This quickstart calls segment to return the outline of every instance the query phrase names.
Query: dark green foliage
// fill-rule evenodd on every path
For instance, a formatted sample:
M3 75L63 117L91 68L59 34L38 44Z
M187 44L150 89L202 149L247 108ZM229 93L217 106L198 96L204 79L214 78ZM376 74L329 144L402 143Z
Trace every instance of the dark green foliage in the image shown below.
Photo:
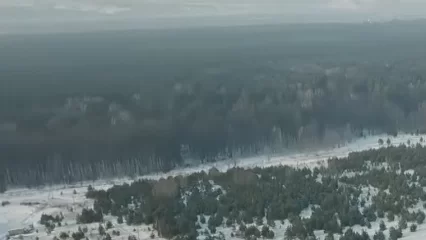
M232 220L231 219L227 219L225 225L226 223L227 228L228 227L232 226Z
M82 213L77 215L77 222L80 223L85 224L90 223L99 222L103 221L103 215L101 211L96 211L92 209L88 209L84 208L82 211Z
M100 224L99 223L98 230L99 235L101 235L102 236L106 234L105 228Z
M113 225L111 221L107 221L106 224L106 228L107 230L113 228Z
M266 236L267 239L274 239L275 235L274 231L273 230L269 230Z
M404 230L402 229L406 229L408 227L407 222L405 219L406 218L401 218L398 223L398 228Z
M266 237L269 231L269 227L267 226L263 226L261 232L262 237Z
M56 215L55 217L51 215L46 214L42 214L39 222L41 223L39 224L45 225L51 223L49 224L56 223L61 223L64 217L63 216L61 212L61 215Z
M393 222L395 220L395 216L393 212L391 211L390 210L387 214L387 218L389 222Z
M385 236L383 232L381 231L377 232L376 232L373 237L373 240L385 240Z
M252 233L254 229L247 229L244 224L254 224L261 227L260 235L267 239L270 234L268 226L273 227L274 221L288 219L291 223L285 234L287 238L307 239L316 230L323 230L328 234L342 234L343 239L363 239L367 237L350 231L342 233L342 229L356 225L371 227L371 222L376 221L377 217L387 217L390 221L394 220L396 215L402 219L400 228L404 229L403 223L412 222L425 217L422 211L411 213L407 209L417 204L423 194L423 188L411 183L413 179L412 175L397 174L395 170L400 168L409 169L416 169L413 175L422 176L421 167L424 163L422 155L426 157L426 149L421 147L408 149L402 146L354 153L343 159L329 159L329 169L321 169L321 182L317 181L318 174L309 169L298 169L287 167L256 168L251 170L231 169L224 173L215 173L213 177L205 173L197 173L184 177L179 177L158 181L142 180L105 190L92 190L90 196L95 202L93 213L102 212L125 218L128 225L152 224L162 237L172 238L178 236L182 238L196 238L202 225L207 222L210 235L215 235L217 227L231 227L237 223L242 233L248 232L248 237L258 237ZM363 196L361 187L371 185L379 189L378 195L371 196L372 204L364 206L362 213L359 211L362 199L371 200ZM161 181L167 186L177 185L175 195L156 195ZM390 170L377 168L366 172L366 161L373 166L384 163L385 158ZM348 169L355 171L363 171L363 175L355 175L351 178L338 175ZM300 212L309 207L313 210L310 219L300 219ZM387 228L382 220L380 226L381 232ZM410 161L404 161L400 159L410 159ZM263 221L266 217L267 226Z
M361 235L361 238L359 239L366 240L370 240L370 237L366 231L363 231Z
M367 221L366 224L367 228L370 229L371 229L372 225L371 227L371 223Z
M379 225L380 231L385 231L387 229L385 224L384 221L380 221Z
M325 237L325 239L323 240L335 240L334 235L333 233L328 233Z
M392 240L396 240L402 237L402 233L401 229L397 228L399 229L395 229L394 227L390 227L392 228L389 228L389 239Z
M339 240L369 240L370 238L368 234L364 231L360 234L355 232L351 229L348 229L340 238ZM329 235L326 236L326 237L327 238Z
M208 228L211 234L215 234L216 232L216 227L212 225L209 225Z
M280 146L293 145L308 139L322 139L329 129L337 131L347 127L353 134L361 135L363 130L387 132L394 135L398 130L418 127L421 105L425 99L424 78L424 56L418 50L424 37L419 35L393 39L387 35L377 36L379 28L384 28L395 36L408 35L392 29L400 26L380 25L372 27L360 25L341 28L354 27L372 37L367 41L353 39L353 33L344 32L326 33L324 41L316 39L321 27L307 26L314 31L268 29L260 36L252 36L252 28L232 30L222 35L223 28L206 35L202 29L193 34L201 37L195 49L192 42L186 40L187 32L181 33L147 33L150 37L137 33L118 37L110 33L95 39L89 34L82 34L78 43L74 42L75 35L53 37L47 41L35 38L4 41L7 51L1 73L2 85L1 99L5 103L0 110L1 124L11 122L13 131L2 135L2 152L5 160L0 169L7 169L11 177L6 184L39 184L45 181L75 181L117 174L137 175L152 170L168 170L182 163L182 153L207 161L214 160L221 153L226 157L237 151L249 154L256 153L266 145L271 145L281 138ZM108 46L112 43L129 47L124 49L98 53L104 42ZM132 117L128 122L112 121L111 116L127 113ZM68 48L45 56L52 46L61 44ZM88 51L81 52L77 62L75 54L79 44L87 46ZM353 42L364 43L358 50L353 50ZM153 46L159 43L168 47L167 51ZM376 42L386 42L390 45L375 47ZM21 49L28 49L26 58L21 57ZM69 61L74 62L74 71L69 72ZM241 39L249 41L248 45L240 45ZM412 47L408 52L399 46ZM192 56L183 62L181 56ZM82 101L94 97L97 101ZM331 31L336 26L325 27ZM229 45L225 48L221 45L225 42ZM183 44L174 46L175 41ZM305 35L312 32L314 37Z
M110 235L110 234L107 233L103 239L106 240L111 240L112 239Z
M365 207L363 211L363 215L369 222L373 222L376 221L377 218L374 210L370 207L366 207L366 209Z
M215 215L214 215L209 218L208 225L211 226L217 227L221 225L223 222L223 217L221 215L217 214Z
M384 211L380 209L377 211L377 217L380 218L384 218Z
M415 232L417 229L417 225L415 224L411 224L410 226L410 230L411 232Z
M121 215L119 215L117 219L117 223L120 224L121 224L125 221L123 221L123 216Z
M287 228L285 234L286 237L290 239L297 237L301 239L307 238L310 233L311 233L302 222L299 218L297 218L291 222L293 224Z
M286 228L285 235L285 240L291 240L295 238L296 236L296 235L291 226L290 226Z
M239 227L239 231L241 232L245 232L247 228L244 224L241 224Z
M75 240L80 240L84 238L85 238L85 236L83 232L82 231L79 231L72 233L72 238Z
M206 222L205 216L203 215L201 215L200 218L200 222L201 224L205 224Z
M44 224L46 229L47 233L51 233L55 228L55 223L54 223L50 221L48 222L47 222Z
M245 230L244 235L246 239L249 239L254 236L254 237L259 238L261 235L261 233L256 226L251 226L249 227Z
M275 221L268 219L267 221L267 225L273 228L274 227L276 226Z
M416 214L416 221L418 224L422 224L424 222L425 218L425 214L424 212L419 210Z
M69 237L68 233L64 232L62 232L59 234L59 238L63 240L68 239L66 238L70 238Z

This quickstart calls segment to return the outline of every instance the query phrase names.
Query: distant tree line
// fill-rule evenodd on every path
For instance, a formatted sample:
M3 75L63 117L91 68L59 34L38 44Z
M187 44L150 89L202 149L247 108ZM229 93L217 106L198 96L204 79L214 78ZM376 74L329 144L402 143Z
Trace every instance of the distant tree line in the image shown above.
M426 104L426 75L420 69L408 67L401 63L395 63L390 66L383 64L368 65L358 64L348 65L342 64L332 69L317 71L310 68L299 70L284 67L278 70L267 66L245 72L224 70L223 74L203 72L190 77L170 80L144 80L141 84L141 89L137 89L132 93L128 91L91 92L91 96L85 96L85 91L59 95L17 97L9 96L0 109L0 190L4 190L6 185L36 185L63 182L71 182L123 175L137 175L156 170L167 171L183 163L185 159L198 159L202 161L213 161L269 151L280 151L285 148L326 143L337 143L343 139L375 132L386 132L394 134L399 130L411 131L425 128ZM263 77L257 75L264 72Z

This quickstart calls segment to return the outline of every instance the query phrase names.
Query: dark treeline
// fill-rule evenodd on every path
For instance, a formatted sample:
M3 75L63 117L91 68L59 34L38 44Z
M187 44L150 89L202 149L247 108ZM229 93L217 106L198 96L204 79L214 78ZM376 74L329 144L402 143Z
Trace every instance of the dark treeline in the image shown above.
M329 239L334 239L333 234L340 234L339 240L362 240L377 239L387 228L384 222L398 222L397 227L391 227L388 239L395 240L401 238L404 230L410 225L411 231L416 231L417 224L423 224L426 216L423 209L411 209L426 200L426 193L423 189L426 184L425 148L419 145L413 148L403 146L386 148L351 154L346 158L328 160L329 168L297 169L286 166L247 170L235 168L223 173L214 168L207 172L195 173L189 176L170 177L156 181L143 180L98 191L90 187L86 196L95 200L94 210L85 210L85 218L91 219L91 215L98 213L111 214L119 219L118 223L131 225L152 224L161 236L166 238L193 239L203 235L210 239L218 236L219 228L230 228L235 235L246 239L273 238L275 231L285 231L285 239L315 239L314 230L324 230ZM375 221L380 221L380 229L372 236L365 232ZM276 228L278 221L283 223L287 218L291 224L285 229ZM312 215L301 217L301 211L311 207ZM357 225L365 228L363 232L355 232L350 228Z
M323 30L328 34L324 40L316 35L320 30L314 27L305 30L268 27L263 30L246 28L235 32L217 29L208 34L200 30L167 33L157 32L149 34L112 33L29 37L23 40L0 39L8 60L1 59L0 156L0 185L33 185L94 179L122 175L136 175L155 170L168 170L183 163L187 159L211 161L300 146L337 143L342 140L372 132L394 133L399 130L424 129L426 112L426 55L419 45L426 37L405 27L350 25L359 31L357 37L340 26ZM383 36L377 34L375 28L387 30ZM397 33L405 33L405 37L401 39ZM111 46L123 46L117 50Z

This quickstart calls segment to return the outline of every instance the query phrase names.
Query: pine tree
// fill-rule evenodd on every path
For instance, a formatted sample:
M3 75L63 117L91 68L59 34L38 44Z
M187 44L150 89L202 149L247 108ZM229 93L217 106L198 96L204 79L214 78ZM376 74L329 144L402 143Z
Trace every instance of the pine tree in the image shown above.
M106 225L106 229L110 229L113 228L113 225L111 221L107 221Z
M417 225L416 224L412 224L410 227L410 231L413 232L415 232L417 229Z
M117 223L119 224L123 224L123 216L121 215L119 215L117 219Z
M98 231L101 236L105 235L105 231L104 227L100 224L99 223Z
M407 228L407 220L406 222L405 218L401 218L398 224L399 229L400 229L402 230Z
M416 214L416 221L418 224L422 224L424 222L425 218L425 214L424 212L419 210Z
M335 238L334 239L334 234L330 232L326 235L326 236L324 240L334 240Z
M395 218L395 217L394 213L391 211L390 210L387 214L387 218L389 222L393 222Z
M261 231L261 235L265 238L267 235L269 231L269 227L267 226L263 226Z
M111 236L109 236L111 235L107 233L104 239L105 240L112 240Z
M385 240L385 236L383 232L381 231L377 232L376 232L373 237L373 240Z
M401 230L397 229L394 228L394 227L390 227L392 228L389 228L389 240L396 240L402 237L402 233Z
M386 226L383 220L381 221L380 222L379 227L381 231L385 231L386 230Z

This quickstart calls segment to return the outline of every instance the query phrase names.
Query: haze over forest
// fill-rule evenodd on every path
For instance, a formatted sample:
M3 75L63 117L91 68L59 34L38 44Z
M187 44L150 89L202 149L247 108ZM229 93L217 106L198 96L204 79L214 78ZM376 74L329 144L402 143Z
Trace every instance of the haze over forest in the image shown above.
M196 162L204 162L268 152L278 152L297 147L328 145L375 132L420 131L425 129L424 117L426 113L426 56L425 52L426 28L423 20L369 24L356 24L276 25L130 31L112 31L73 34L5 35L0 38L1 132L1 167L6 185L34 185L52 182L66 182L122 175L137 175L157 170L167 170L183 164L189 159Z
M88 240L149 239L200 240L280 239L291 240L370 240L425 239L426 199L426 47L426 4L420 0L210 0L0 0L0 240Z

